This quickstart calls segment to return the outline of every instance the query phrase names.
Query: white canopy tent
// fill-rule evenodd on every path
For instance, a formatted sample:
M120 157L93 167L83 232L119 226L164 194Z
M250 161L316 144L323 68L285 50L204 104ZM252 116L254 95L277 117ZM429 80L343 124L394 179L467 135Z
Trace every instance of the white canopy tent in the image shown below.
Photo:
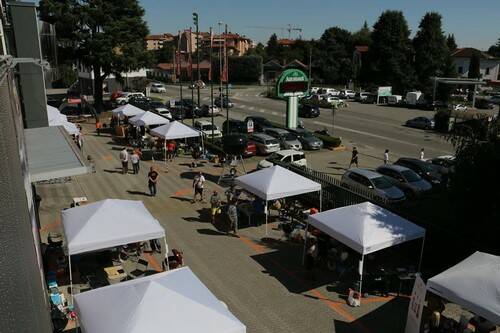
M169 120L159 115L149 111L139 114L129 119L129 123L130 123L135 126L142 126L159 125L168 124Z
M68 134L73 135L79 134L79 131L76 125L68 121L66 116L61 114L59 110L56 108L49 105L47 105L47 114L49 127L60 126L61 126L65 129Z
M125 105L120 106L112 110L112 114L118 117L132 117L141 114L145 113L145 111L133 105L129 104L125 104Z
M70 282L72 286L71 263L71 255L108 249L125 244L161 238L165 238L165 230L159 223L149 212L141 201L110 199L100 201L62 211L62 224L68 250L69 263L70 267Z
M321 193L321 185L311 180L282 167L278 165L238 177L235 180L237 185L263 199L266 203L265 209L266 217L266 235L267 233L268 205L268 201L312 192L320 191L320 211L322 202Z
M359 268L360 277L360 295L361 291L363 272L364 256L371 253L405 242L419 238L423 238L418 270L420 270L425 239L425 229L393 213L388 210L369 202L334 209L308 216L308 226L309 224L349 247L362 255L362 257ZM305 242L304 247L304 254L307 246Z
M427 281L427 289L433 293L450 301L464 307L477 315L481 316L497 325L500 325L500 256L480 252L476 252L456 265L441 273L433 277Z
M80 327L84 333L118 332L125 333L145 332L208 333L246 333L246 327L211 292L196 276L187 266L178 269L141 278L85 292L75 296L75 309L78 315Z
M150 132L151 135L164 139L164 148L166 151L166 141L169 140L181 139L195 137L201 137L201 141L203 150L204 152L204 148L203 137L202 132L194 129L178 121L173 121L166 124L153 129ZM166 152L165 154L165 164L166 162Z

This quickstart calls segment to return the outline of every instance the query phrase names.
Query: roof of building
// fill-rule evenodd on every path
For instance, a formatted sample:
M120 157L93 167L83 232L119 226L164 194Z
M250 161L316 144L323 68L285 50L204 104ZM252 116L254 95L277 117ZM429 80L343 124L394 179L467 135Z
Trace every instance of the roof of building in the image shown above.
M483 51L473 48L458 48L452 52L450 56L457 58L468 58L472 57L473 54L479 55L481 59L497 59Z
M368 51L369 50L369 46L365 45L358 45L360 46L355 46L355 51L359 53L364 53Z
M294 60L288 63L283 67L288 68L294 68L299 67L303 68L307 68L309 67L297 59L294 59Z
M162 70L170 70L174 69L175 65L174 63L160 63L155 67ZM200 69L209 69L210 67L210 62L206 60L204 60L200 62ZM181 61L181 69L185 69L189 66L189 62L185 61ZM192 65L193 69L197 69L197 65L194 61Z
M296 40L288 39L279 39L278 42L279 45L286 46L292 45L296 43Z

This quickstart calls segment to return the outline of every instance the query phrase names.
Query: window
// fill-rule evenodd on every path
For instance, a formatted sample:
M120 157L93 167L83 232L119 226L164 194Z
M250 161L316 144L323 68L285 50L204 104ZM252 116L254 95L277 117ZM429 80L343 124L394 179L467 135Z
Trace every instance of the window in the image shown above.
M490 75L490 69L488 66L485 70L485 75Z
M304 154L295 154L293 159L295 160L293 161L299 161L303 159L304 159Z
M289 163L291 162L291 158L292 156L290 155L288 156L287 156L281 160L284 162Z
M458 72L459 74L463 74L464 72L463 67L461 66L458 67Z

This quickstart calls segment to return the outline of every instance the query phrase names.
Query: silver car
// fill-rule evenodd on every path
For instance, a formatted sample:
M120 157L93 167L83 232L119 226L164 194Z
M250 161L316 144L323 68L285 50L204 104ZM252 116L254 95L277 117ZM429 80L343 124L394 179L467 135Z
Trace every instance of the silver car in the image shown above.
M415 197L420 195L432 189L432 185L421 177L411 169L398 165L384 165L377 168L375 171L387 177L390 181L404 192L407 197Z
M399 202L406 199L405 194L399 188L394 185L384 176L376 172L365 169L356 168L352 168L347 170L342 177L342 181L347 188L352 187L350 186L365 188L371 190L380 196L392 202Z
M271 153L276 152L280 150L280 145L279 141L275 138L269 135L261 133L255 133L250 137L250 141L252 141L255 145L258 153L263 155L267 155Z
M291 133L288 131L284 129L278 128L266 128L264 132L269 135L277 139L280 143L282 149L287 149L300 150L302 149L302 145L295 134Z
M323 141L320 139L316 137L310 132L305 129L301 128L298 128L294 130L290 130L293 134L297 135L298 138L302 145L303 149L316 150L321 149L323 146Z

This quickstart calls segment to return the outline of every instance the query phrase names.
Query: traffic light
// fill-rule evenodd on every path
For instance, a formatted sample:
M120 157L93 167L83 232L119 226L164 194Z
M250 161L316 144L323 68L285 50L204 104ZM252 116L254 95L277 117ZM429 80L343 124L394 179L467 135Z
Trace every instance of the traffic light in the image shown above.
M196 13L191 14L193 15L193 19L194 25L198 25L198 14Z

